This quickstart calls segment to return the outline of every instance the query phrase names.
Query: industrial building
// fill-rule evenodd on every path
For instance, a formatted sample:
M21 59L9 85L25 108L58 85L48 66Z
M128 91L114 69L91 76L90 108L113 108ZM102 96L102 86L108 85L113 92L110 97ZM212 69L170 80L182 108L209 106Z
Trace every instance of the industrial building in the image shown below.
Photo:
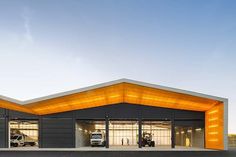
M21 147L58 148L91 148L91 138L97 139L102 138L101 145L108 149L118 147L121 149L124 147L134 148L151 147L175 149L179 147L224 150L228 149L227 143L228 131L227 133L228 115L228 100L224 98L212 96L194 92L161 86L132 80L126 79L117 80L89 87L56 94L26 101L19 101L8 97L0 96L0 148Z

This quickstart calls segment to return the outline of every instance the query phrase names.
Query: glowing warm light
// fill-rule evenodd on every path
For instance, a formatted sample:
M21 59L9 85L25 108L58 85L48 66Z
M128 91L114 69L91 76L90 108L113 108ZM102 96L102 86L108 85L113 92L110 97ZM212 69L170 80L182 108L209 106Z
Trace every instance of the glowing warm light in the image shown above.
M186 131L189 133L190 133L193 131L191 130Z
M215 110L208 112L208 114L213 114L218 112L218 110Z
M207 134L214 135L218 134L218 132L210 132Z
M182 131L181 130L181 134L184 134L186 132Z
M82 101L84 103L92 102L102 100L106 99L103 97L97 97L99 98L95 98Z
M142 97L142 99L153 100L155 100L155 98L151 97L144 97L146 96Z
M201 131L203 129L199 128L196 128L195 131Z
M129 94L126 96L134 98L138 98L138 96L136 95L129 95Z
M219 140L217 139L210 139L207 141L212 142L217 142Z
M109 96L109 98L116 98L122 96L120 95L113 95Z
M217 116L216 118L210 118L209 121L213 121L218 120Z
M212 125L208 126L210 128L214 128L219 126L217 125Z

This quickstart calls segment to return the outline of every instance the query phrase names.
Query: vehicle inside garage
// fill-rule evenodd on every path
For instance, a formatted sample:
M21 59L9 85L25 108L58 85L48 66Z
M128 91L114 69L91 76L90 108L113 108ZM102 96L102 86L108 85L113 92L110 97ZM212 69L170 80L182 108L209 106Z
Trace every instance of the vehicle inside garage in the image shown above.
M77 120L76 123L76 147L88 147L92 146L92 147L96 146L105 147L106 142L105 131L105 121L93 120Z
M154 147L164 146L171 147L171 122L169 121L143 121L142 126L142 146L145 147L145 146Z
M38 121L32 120L13 120L9 122L9 134L10 132L9 141L9 147L38 147Z

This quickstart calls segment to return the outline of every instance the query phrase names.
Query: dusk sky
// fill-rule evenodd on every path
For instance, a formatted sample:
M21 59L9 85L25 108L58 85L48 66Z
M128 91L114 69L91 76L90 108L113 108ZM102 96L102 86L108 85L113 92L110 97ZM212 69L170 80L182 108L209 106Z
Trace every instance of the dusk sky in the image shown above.
M0 0L0 95L22 100L26 100L60 92L71 90L118 79L125 78L198 92L228 98L229 102L229 133L236 133L236 31L236 0L222 0L96 0Z

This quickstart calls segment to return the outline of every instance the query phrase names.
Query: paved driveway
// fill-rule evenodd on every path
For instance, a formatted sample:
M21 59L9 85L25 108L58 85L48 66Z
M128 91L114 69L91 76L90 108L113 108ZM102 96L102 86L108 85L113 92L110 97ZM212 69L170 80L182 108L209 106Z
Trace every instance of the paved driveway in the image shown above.
M124 151L118 151L114 150L110 151L104 150L94 151L82 150L84 151L79 150L75 151L76 150L69 150L61 149L60 151L52 150L30 150L32 151L26 150L0 150L0 157L146 157L197 157L236 157L236 149L231 149L227 151L149 151L145 150L137 151L132 151L128 150Z

